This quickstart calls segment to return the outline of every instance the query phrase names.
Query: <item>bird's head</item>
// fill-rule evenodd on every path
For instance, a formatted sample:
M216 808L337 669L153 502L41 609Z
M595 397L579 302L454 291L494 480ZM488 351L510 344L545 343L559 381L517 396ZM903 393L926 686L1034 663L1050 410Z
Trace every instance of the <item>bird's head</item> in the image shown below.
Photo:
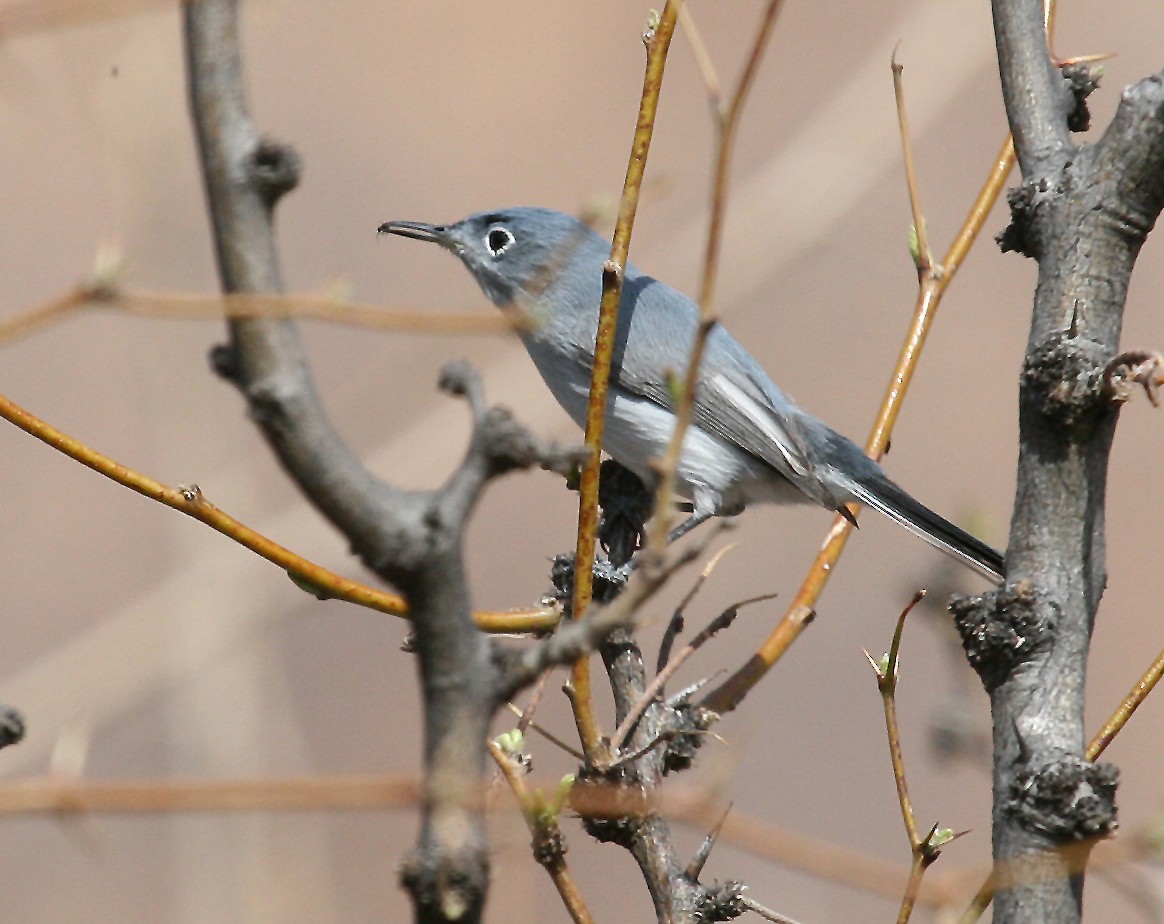
M487 296L499 307L536 305L540 296L565 269L575 267L581 258L598 256L599 266L606 246L602 239L576 218L554 210L530 207L516 207L508 209L476 213L450 225L436 225L411 221L388 221L379 227L378 232L438 243L458 256L473 275Z

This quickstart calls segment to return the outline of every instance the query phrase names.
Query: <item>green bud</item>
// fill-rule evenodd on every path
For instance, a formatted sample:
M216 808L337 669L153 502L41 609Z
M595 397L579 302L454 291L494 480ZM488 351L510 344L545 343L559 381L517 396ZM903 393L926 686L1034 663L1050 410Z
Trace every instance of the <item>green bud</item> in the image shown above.
M936 828L928 840L928 846L932 849L940 848L954 839L955 833L952 829L946 828Z

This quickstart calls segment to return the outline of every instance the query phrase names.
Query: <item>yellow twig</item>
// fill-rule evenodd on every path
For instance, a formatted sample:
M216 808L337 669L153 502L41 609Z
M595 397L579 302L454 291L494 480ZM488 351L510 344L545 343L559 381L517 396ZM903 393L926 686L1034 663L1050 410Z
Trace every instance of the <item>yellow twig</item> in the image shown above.
M1085 753L1085 758L1090 761L1095 761L1122 729L1135 711L1152 691L1164 673L1164 651L1161 651L1153 662L1124 700L1091 741Z
M407 333L432 334L494 334L522 328L528 322L516 312L430 312L351 303L337 297L314 295L278 295L254 293L239 293L220 295L199 295L103 290L91 287L81 287L45 304L0 321L0 344L26 336L47 325L88 310L109 310L147 317L173 319L268 318L300 318Z
M574 588L571 612L574 619L582 619L591 600L598 517L597 508L600 459L608 388L623 277L629 253L630 240L652 136L667 56L681 0L669 0L658 20L644 37L648 49L641 102L609 259L603 270L602 294L587 412L585 443L591 453L582 469L579 491L578 534L574 567ZM571 675L573 712L583 748L589 761L599 757L601 735L591 696L589 657L582 657L574 664Z
M941 264L943 272L938 277L931 273L921 279L911 324L866 446L869 457L880 458L886 447L938 307L1003 188L1014 162L1013 144L1008 136L962 226ZM756 653L706 699L703 705L720 713L733 710L784 654L815 615L814 607L844 549L853 527L845 517L837 516L798 592L783 617ZM858 505L849 505L849 513L856 514Z
M138 493L200 521L283 569L303 588L323 599L334 598L390 614L407 618L407 608L403 598L345 578L294 553L240 522L208 501L196 485L170 487L115 461L53 427L0 395L0 416L36 438L96 472ZM509 612L479 612L474 614L475 623L485 632L538 632L554 628L561 614L549 607Z
M104 813L147 813L354 809L376 809L417 806L421 800L421 786L415 778L368 775L240 780L153 780L97 781L73 780L56 776L0 782L0 815L97 812Z

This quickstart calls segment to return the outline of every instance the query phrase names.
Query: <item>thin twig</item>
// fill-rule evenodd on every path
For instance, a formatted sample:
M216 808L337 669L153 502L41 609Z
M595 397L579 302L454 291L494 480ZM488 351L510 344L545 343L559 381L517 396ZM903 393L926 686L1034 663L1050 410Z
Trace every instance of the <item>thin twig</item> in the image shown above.
M546 729L545 727L534 721L530 720L527 727L541 736L578 761L582 763L585 759L583 754ZM512 703L506 703L508 709L517 717L524 718L523 711Z
M1085 758L1090 761L1095 761L1127 723L1133 714L1155 687L1164 673L1164 651L1161 651L1152 664L1100 730L1093 738L1085 752Z
M494 742L490 741L488 745L489 752L508 782L521 810L534 841L534 852L536 861L545 868L556 888L572 920L577 924L592 924L592 918L565 861L565 845L555 816L548 815L544 810L544 798L531 792L527 786L523 769ZM545 844L549 849L538 849Z
M99 291L82 287L41 305L0 321L0 344L17 340L53 323L85 311L106 310L145 317L168 319L208 319L239 318L310 319L353 326L421 334L497 334L521 328L529 322L514 312L439 312L398 309L369 304L352 303L337 297L314 295L284 295L260 293L234 293L207 295L122 291Z
M654 126L667 56L681 0L669 0L653 29L646 37L647 57L640 107L609 259L603 270L602 295L588 403L585 442L591 453L582 468L579 490L578 534L574 566L574 587L571 614L574 619L582 619L591 600L598 515L597 511L600 458L616 325L631 236ZM577 659L571 674L573 712L581 741L588 760L600 757L601 737L591 695L589 660L588 656Z
M89 294L86 290L78 289L0 321L0 343L16 340L29 335L71 316L88 305L90 301Z
M740 902L748 909L769 921L775 922L775 924L798 924L795 920L766 907L747 896L740 896Z
M660 744L670 740L674 737L674 731L667 730L657 734L652 738L634 750L625 754L619 754L615 756L607 763L602 766L602 770L609 773L638 760L653 750Z
M95 812L107 814L138 813L368 809L415 807L421 799L421 786L414 777L373 775L327 776L241 780L137 780L105 781L77 780L53 776L0 782L0 815Z
M939 305L1002 190L1014 163L1013 147L1008 135L962 226L942 261L943 272L939 278L926 277L920 285L912 321L866 446L867 455L879 459L886 447ZM789 649L814 615L814 607L837 564L854 527L847 517L838 516L834 521L798 592L782 618L755 654L704 701L706 707L722 714L733 710ZM847 508L854 516L858 508L854 503Z
M749 604L773 599L776 594L765 594L742 600L726 608L686 645L655 677L624 719L611 739L611 751L617 754L648 706L653 702L668 681L685 661L713 636L730 625L740 608Z
M908 790L899 727L897 720L895 694L899 671L900 647L906 618L911 611L925 596L925 590L919 590L899 616L892 639L890 651L881 665L866 653L877 677L878 686L882 699L892 767L898 795L900 808L909 841L911 852L918 856L922 842L918 834L916 820Z
M347 579L298 555L235 519L208 501L196 485L170 487L109 458L76 439L67 435L0 395L0 416L26 432L92 470L144 496L198 520L285 570L300 587L323 599L338 599L407 619L408 611L404 598ZM538 632L553 629L561 615L553 606L507 612L487 611L474 613L474 620L480 629L490 632Z
M915 851L911 864L909 876L899 909L897 924L907 924L916 905L925 870L928 865L920 854Z
M725 555L730 551L738 547L738 543L731 543L720 550L709 560L694 583L677 606L661 641L655 673L661 672L667 665L675 639L683 630L685 622L683 614L711 574Z
M896 61L896 48L891 63L895 100L903 152L903 157L917 249L915 260L920 277L933 275L935 268L929 246L926 224L922 210L906 110L905 97L901 76L903 67Z
M718 121L722 118L722 87L710 56L688 5L683 3L679 11L679 22L689 43L697 67L704 82L713 117Z
M783 0L769 0L739 82L726 111L721 112L716 106L718 141L711 200L711 209L699 301L700 321L690 353L684 383L675 409L676 423L663 463L656 495L655 514L650 530L648 546L659 549L665 544L669 528L668 512L675 489L677 468L685 434L691 423L699 374L707 339L717 322L714 300L729 186L731 161L739 120Z
M552 669L548 669L542 672L534 686L527 703L520 713L516 729L524 733L532 723L534 715L544 695Z

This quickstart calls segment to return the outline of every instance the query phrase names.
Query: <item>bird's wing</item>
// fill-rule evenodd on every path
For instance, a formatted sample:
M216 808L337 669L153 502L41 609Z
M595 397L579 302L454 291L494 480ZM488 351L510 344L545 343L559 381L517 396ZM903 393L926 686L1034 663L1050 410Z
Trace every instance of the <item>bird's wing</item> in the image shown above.
M763 460L786 476L808 476L813 466L796 420L791 414L782 414L775 408L762 388L749 378L718 371L711 374L701 374L693 417L700 427L715 434Z
M700 372L692 418L693 424L760 459L793 481L809 476L812 470L812 463L795 417L789 413L781 414L761 385L734 364L716 365L714 372ZM662 383L646 380L631 373L624 366L618 370L617 381L620 386L673 411L673 397Z
M751 382L719 371L700 375L696 389L695 405L691 410L691 423L765 462L788 477L807 476L811 470L811 462L794 420L783 419L760 389ZM645 382L630 376L621 375L617 384L674 411L674 402L667 389L654 382Z
M740 343L723 326L714 326L707 340L693 408L693 424L761 460L795 482L803 483L813 473L813 459L807 447L799 414ZM628 265L613 361L612 383L673 411L675 403L662 373L667 370L680 375L686 370L698 324L699 308L684 295ZM569 339L588 346L574 358L587 367L593 360L593 332ZM585 325L595 323L590 317L583 317Z

